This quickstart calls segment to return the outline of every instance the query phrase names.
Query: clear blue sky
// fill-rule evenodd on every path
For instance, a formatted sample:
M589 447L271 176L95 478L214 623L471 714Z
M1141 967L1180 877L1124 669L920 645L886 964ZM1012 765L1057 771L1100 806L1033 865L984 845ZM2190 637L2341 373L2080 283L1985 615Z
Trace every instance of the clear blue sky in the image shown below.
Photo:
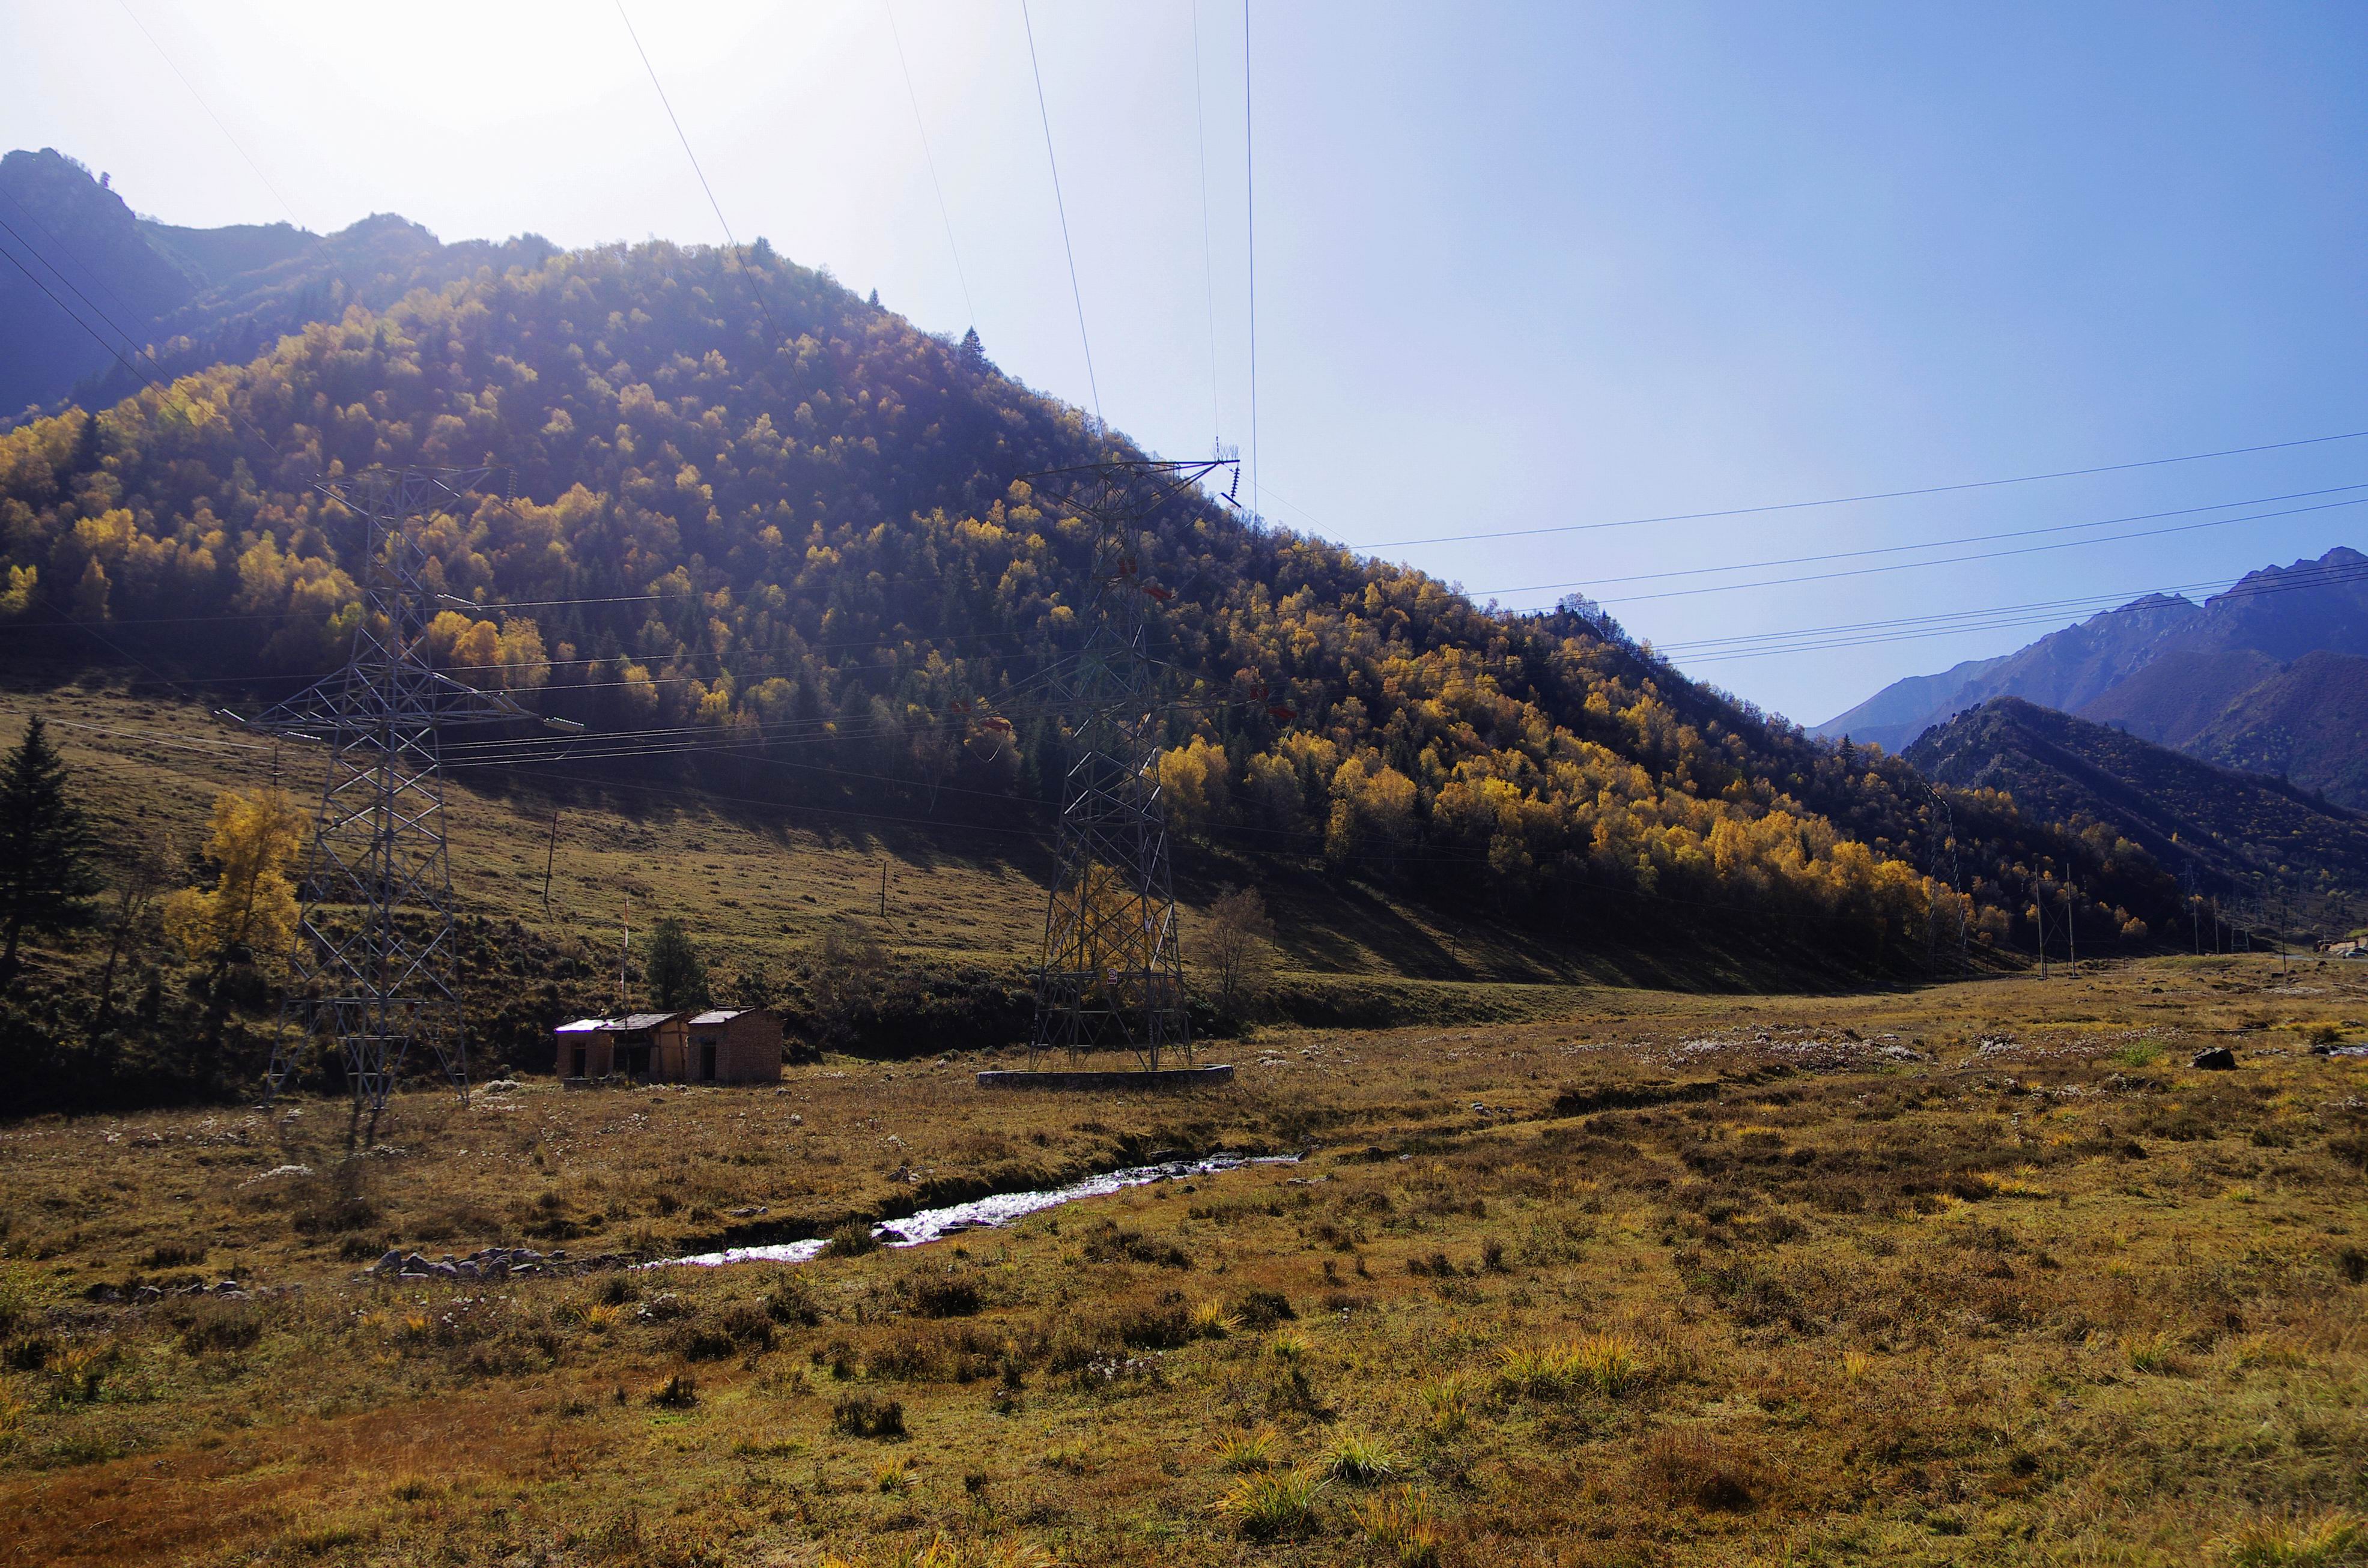
M2368 9L2351 6L1383 6L1255 1L1259 486L1270 517L1353 544L1690 512L1975 480L2368 429ZM106 171L136 209L188 225L294 218L317 230L396 210L451 239L536 231L564 244L720 234L612 5L6 4L0 4L0 145L59 147ZM730 222L939 331L974 324L1005 369L1080 405L1091 403L1019 0L898 0L894 14L953 232L950 246L883 1L741 7L628 3ZM1717 520L1385 551L1520 607L1580 584L1703 676L1809 722L1895 677L2021 645L2045 623L1713 663L1702 640L2203 583L2368 538L2368 506L1876 575L1643 600L1632 596L1874 562L1621 583L1611 579L2200 506L2368 482L2367 439L2084 479ZM1172 456L1249 438L1241 7L1210 0L1188 1L1030 0L1102 411L1112 423ZM2242 513L2202 513L2099 530L2116 534Z

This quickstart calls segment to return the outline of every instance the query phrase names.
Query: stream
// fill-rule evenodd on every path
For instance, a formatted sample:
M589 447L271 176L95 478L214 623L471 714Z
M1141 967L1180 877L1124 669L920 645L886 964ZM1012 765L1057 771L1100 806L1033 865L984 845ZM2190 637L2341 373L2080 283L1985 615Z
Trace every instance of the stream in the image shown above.
M1128 1187L1223 1172L1257 1165L1297 1163L1295 1155L1254 1156L1220 1153L1203 1158L1131 1167L1090 1176L1064 1187L992 1195L960 1204L928 1210L875 1225L872 1233L885 1246L914 1246L973 1230L1003 1227L1027 1215L1085 1199L1110 1195ZM818 1237L790 1243L732 1248L668 1259L643 1267L714 1266L746 1262L803 1263L821 1254L828 1239Z

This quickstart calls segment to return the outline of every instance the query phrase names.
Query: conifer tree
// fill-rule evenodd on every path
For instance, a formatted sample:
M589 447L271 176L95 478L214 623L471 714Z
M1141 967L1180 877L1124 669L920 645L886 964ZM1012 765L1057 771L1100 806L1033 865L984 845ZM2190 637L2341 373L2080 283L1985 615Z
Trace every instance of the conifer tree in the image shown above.
M24 931L56 931L72 923L81 911L81 897L97 885L90 863L92 835L82 812L67 794L65 767L47 736L43 720L34 716L18 745L0 764L0 973L14 973Z
M652 936L644 971L654 1004L661 1010L670 1012L709 1006L709 985L703 963L679 919L670 916L660 919Z

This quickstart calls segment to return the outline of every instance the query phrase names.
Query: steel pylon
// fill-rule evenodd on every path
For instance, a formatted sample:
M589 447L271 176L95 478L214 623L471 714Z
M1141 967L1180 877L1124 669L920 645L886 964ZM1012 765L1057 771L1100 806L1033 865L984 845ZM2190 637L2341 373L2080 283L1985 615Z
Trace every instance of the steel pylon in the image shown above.
M317 488L361 516L364 528L359 621L345 668L246 723L253 730L325 744L329 758L300 894L301 916L268 1076L273 1096L318 1052L341 1056L357 1105L379 1112L416 1048L429 1051L465 1100L467 1056L438 738L438 727L458 723L538 721L538 717L501 694L478 690L435 671L428 663L427 633L441 597L424 580L427 555L405 525L460 497L485 470L375 470Z
M1064 1051L1073 1064L1093 1051L1128 1051L1144 1069L1157 1070L1165 1054L1190 1059L1191 1045L1167 833L1155 766L1164 730L1158 665L1149 651L1149 621L1154 607L1173 596L1143 570L1143 529L1160 509L1230 462L1214 459L1198 461L1121 460L1034 475L1044 501L1090 525L1094 535L1084 647L1060 668L1060 702L1072 725L1076 757L1066 777L1057 839L1058 866L1048 903L1029 1061L1032 1068L1042 1052Z

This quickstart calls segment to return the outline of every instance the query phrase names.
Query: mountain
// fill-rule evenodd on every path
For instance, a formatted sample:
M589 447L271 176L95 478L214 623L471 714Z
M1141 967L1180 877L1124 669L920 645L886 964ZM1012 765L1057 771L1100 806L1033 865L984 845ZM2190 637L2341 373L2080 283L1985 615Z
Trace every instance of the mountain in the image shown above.
M2273 775L2353 809L2368 809L2368 659L2323 650L2305 654L2251 687L2180 744L2185 751L2232 767Z
M2174 596L2150 595L2042 639L2011 654L1960 665L1944 676L1914 677L1894 683L1870 699L1811 731L1821 737L1850 739L1900 752L1928 726L1998 696L2014 696L2052 708L2072 710L2103 695L2192 632L2203 613L2194 603Z
M1938 781L1965 790L1998 790L2044 820L2100 824L2146 850L2158 864L2184 872L2192 868L2202 892L2224 898L2292 897L2305 901L2304 917L2335 919L2340 894L2368 881L2368 818L2327 803L2277 780L2206 763L2112 728L2011 697L1993 699L1928 731L1907 749L1906 759ZM2078 873L2084 879L2096 874L2093 862L2080 861Z
M2039 640L2012 654L1959 665L1941 676L1904 678L1812 732L1902 749L1929 726L1998 696L2014 696L2102 722L2214 761L2246 756L2281 756L2281 773L2298 767L2346 803L2368 807L2368 798L2347 762L2358 709L2341 704L2353 687L2327 665L2279 685L2288 665L2315 652L2368 657L2368 555L2339 546L2318 559L2258 571L2199 606L2179 597L2152 595ZM2248 741L2248 714L2269 702L2279 704L2279 733L2318 736L2335 744L2335 755L2269 736ZM2321 699L2336 705L2319 712L2302 705Z
M452 246L385 217L213 286L174 314L204 325L172 352L259 345L90 412L73 406L0 436L0 658L136 663L146 679L255 706L336 662L354 626L355 519L314 487L371 464L492 465L476 498L419 528L434 587L467 606L439 615L430 642L442 664L588 725L591 741L455 744L450 763L535 788L562 776L712 790L854 824L874 817L1042 842L1069 765L1069 729L1046 689L1079 646L1092 541L1028 477L1137 451L1125 438L1000 373L974 338L947 343L758 243L733 253L659 243L557 253L534 239ZM1688 948L1722 930L1860 968L1922 964L1932 910L1957 896L1924 876L1935 837L1932 791L1899 759L1824 743L1686 677L1597 614L1491 611L1433 579L1262 523L1194 490L1146 518L1135 564L1164 597L1156 617L1174 699L1156 769L1183 852L1245 881L1278 860L1434 901L1478 900L1581 941L1588 929L1659 930ZM2078 852L2082 831L1987 795L1955 802L1962 887L1989 898L2021 861ZM2108 839L2100 904L2144 924L2177 915L2177 887L2140 851Z
M446 244L423 227L391 215L374 215L326 237L284 223L199 229L141 218L77 161L46 149L9 153L0 164L0 246L17 265L0 269L0 416L75 403L104 407L147 383L224 361L242 361L312 323L336 320L353 303L381 311L416 289L442 287L484 267L533 266L554 249L538 237Z

